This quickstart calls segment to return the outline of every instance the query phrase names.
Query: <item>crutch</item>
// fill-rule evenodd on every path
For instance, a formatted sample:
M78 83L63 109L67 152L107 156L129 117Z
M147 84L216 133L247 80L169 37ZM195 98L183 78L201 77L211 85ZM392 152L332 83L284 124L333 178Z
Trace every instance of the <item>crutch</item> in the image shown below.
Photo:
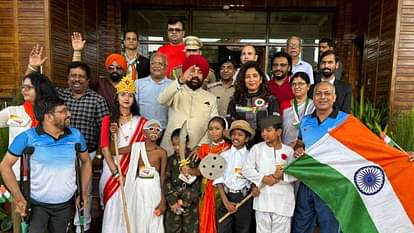
M30 146L24 149L22 158L20 158L20 179L19 183L21 192L23 193L23 195L27 202L26 207L26 215L21 217L21 229L22 233L27 233L28 229L30 215L31 211L30 190L30 182L31 178L30 165L30 157L34 152L34 147ZM27 185L25 188L24 179L24 165L26 161L27 175Z
M76 143L75 146L76 154L75 167L76 175L77 195L79 198L79 208L77 208L79 218L79 222L81 233L84 233L84 209L82 208L84 203L83 196L81 178L81 174L80 157L80 150L81 146L80 143Z

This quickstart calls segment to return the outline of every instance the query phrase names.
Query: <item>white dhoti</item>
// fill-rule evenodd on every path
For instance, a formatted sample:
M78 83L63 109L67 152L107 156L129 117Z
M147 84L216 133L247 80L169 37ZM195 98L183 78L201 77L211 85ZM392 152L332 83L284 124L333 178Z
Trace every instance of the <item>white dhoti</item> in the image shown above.
M128 173L126 178L125 189L127 194L128 212L131 222L131 228L133 233L164 233L163 220L163 215L157 217L154 213L155 209L161 201L161 187L159 173L150 165L145 148L145 142L138 142L133 144L131 151L131 156ZM151 178L142 178L137 174L139 169L138 166L140 156L146 167L152 170L154 176Z
M275 213L269 212L265 212L256 210L255 214L257 227L256 225L256 232L259 233L290 233L291 223L291 217L283 216Z

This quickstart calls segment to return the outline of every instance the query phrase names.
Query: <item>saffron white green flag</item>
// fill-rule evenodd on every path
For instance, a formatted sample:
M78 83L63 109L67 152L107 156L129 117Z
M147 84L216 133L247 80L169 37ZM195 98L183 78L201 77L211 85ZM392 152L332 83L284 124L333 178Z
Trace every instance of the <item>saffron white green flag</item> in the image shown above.
M296 177L315 192L331 208L340 224L343 233L414 233L414 163L410 163L406 154L386 144L354 117L349 115L340 125L326 134L310 147L306 149L305 155L292 163L286 168L285 172Z

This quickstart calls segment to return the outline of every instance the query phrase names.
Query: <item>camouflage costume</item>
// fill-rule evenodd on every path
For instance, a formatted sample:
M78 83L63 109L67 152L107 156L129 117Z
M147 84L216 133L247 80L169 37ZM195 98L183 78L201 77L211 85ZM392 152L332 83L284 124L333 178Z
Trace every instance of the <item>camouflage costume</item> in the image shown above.
M198 227L199 223L198 214L198 206L200 195L200 177L190 185L187 184L178 178L179 174L179 156L175 154L168 158L168 163L165 184L165 195L168 205L168 209L165 216L165 229L166 233L198 233ZM185 206L184 211L181 215L176 215L170 208L170 206L175 204L180 199L183 201ZM198 167L198 163L190 162L190 167L194 168Z

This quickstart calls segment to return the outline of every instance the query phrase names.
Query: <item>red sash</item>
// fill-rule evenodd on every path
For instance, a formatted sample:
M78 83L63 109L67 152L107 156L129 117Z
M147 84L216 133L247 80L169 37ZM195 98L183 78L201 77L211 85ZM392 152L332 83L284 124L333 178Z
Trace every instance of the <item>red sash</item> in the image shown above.
M103 202L105 206L106 204L113 195L116 192L120 185L117 178L116 180L112 175L106 183L104 189L103 198ZM133 143L143 141L144 139L143 127L146 121L147 121L145 118L141 117L138 123L135 131L130 143L131 147ZM124 175L127 173L130 160L130 154L124 154L121 159L120 164L121 170L120 175Z

